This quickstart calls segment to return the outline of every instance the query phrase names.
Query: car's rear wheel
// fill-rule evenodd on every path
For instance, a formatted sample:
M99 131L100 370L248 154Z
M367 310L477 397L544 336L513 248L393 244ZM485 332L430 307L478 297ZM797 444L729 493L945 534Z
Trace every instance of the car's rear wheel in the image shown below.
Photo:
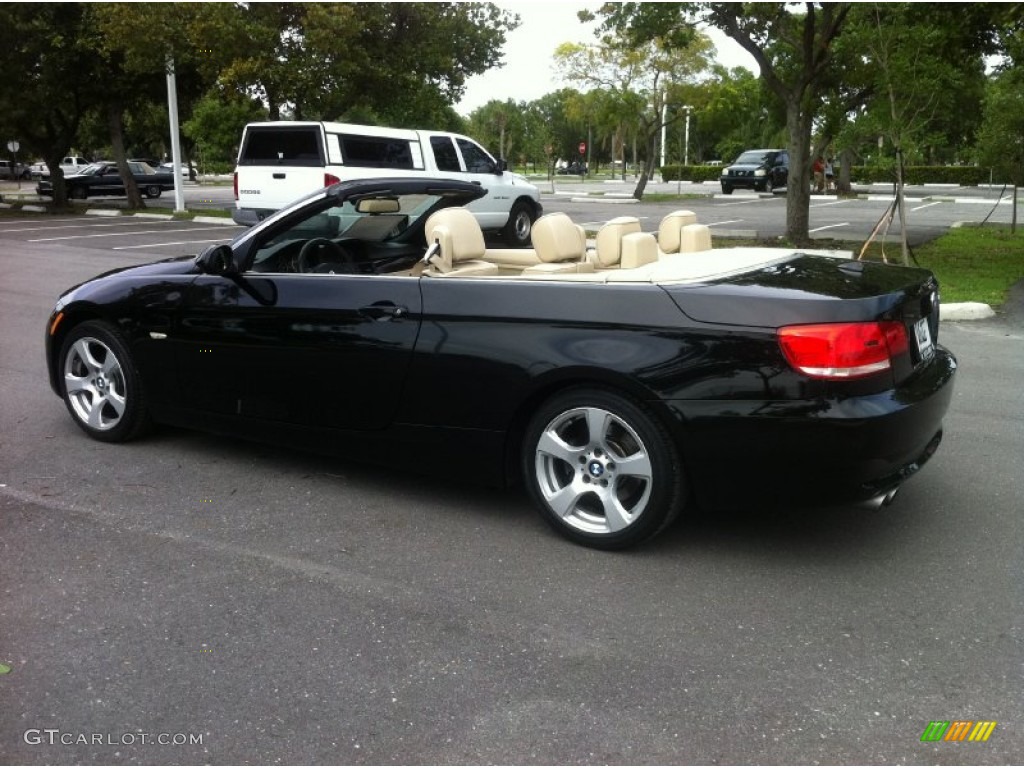
M667 430L645 407L619 394L599 389L572 389L555 396L538 409L526 430L522 461L527 488L543 517L562 535L578 543L601 549L618 549L633 545L657 533L676 517L685 499L682 465Z
M69 196L71 199L82 200L86 199L88 196L88 190L84 187L72 187L69 191Z
M74 328L63 342L60 353L59 368L62 377L60 387L63 398L75 422L91 437L106 442L122 442L136 437L148 424L146 398L139 375L135 369L127 346L114 327L100 321L88 321Z
M161 188L156 185L151 185L145 188L146 194L148 198L157 198L161 196Z
M507 244L513 247L527 247L531 245L532 225L535 217L533 208L522 201L518 201L512 206L508 221L503 232L503 236Z

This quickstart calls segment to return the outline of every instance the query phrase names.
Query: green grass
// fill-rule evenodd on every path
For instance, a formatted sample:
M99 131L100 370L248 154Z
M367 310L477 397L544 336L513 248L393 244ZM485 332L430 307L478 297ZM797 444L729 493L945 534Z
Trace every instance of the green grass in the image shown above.
M949 303L972 301L1000 307L1006 300L1011 286L1024 279L1024 228L1012 235L1007 227L962 227L952 229L935 240L913 249L919 264L935 273L940 283L943 301ZM885 247L889 260L899 259L899 247L890 244ZM878 248L873 245L871 250L878 254Z

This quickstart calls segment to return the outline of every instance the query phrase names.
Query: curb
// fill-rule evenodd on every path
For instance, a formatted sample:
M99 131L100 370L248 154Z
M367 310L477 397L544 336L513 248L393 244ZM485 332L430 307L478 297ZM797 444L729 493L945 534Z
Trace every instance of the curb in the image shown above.
M964 302L962 303L940 304L940 320L952 322L989 319L995 316L995 312L989 305L979 302Z
M633 198L627 198L609 197L605 196L603 197L571 197L569 202L580 203L596 203L619 204L637 204L639 201Z

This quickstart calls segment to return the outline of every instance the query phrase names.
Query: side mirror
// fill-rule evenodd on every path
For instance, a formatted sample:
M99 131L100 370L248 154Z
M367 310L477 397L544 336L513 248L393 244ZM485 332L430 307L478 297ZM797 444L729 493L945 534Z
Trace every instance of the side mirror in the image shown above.
M226 276L231 275L237 272L231 247L225 244L216 244L207 247L196 259L196 263L202 271L210 274Z
M501 174L507 170L507 162L504 158L499 158L496 163L495 174Z

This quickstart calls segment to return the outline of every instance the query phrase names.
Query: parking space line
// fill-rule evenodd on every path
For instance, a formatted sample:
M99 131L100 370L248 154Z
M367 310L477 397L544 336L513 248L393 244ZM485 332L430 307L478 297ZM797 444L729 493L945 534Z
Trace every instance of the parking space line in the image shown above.
M230 242L233 238L218 238L220 239L200 240L195 240L148 244L141 245L123 246L112 247L111 250L132 250L148 248L156 248L166 246L171 246L204 243Z
M62 224L57 226L31 227L16 229L0 230L0 234L16 232L41 231L75 228L102 228L130 226L151 226L155 223L163 223L150 220L137 220L135 221L107 222L85 222L78 224ZM167 223L180 223L169 219Z
M850 200L843 199L839 200L835 200L827 202L815 204L808 207L812 208L825 207L830 206L848 203Z
M942 201L934 201L911 209L913 213L913 211L919 211L932 206L941 204Z
M716 222L708 223L707 222L706 226L710 227L728 224L737 223L744 221L743 219L737 219L735 220L728 220Z
M114 233L106 233L86 235L77 235L46 238L28 240L27 242L43 242L69 240L86 239L122 236L132 236L146 234L164 234L170 232L191 232L207 230L218 230L223 231L223 226L210 226L206 227L200 227L166 230L149 230Z
M809 233L817 232L833 228L846 227L851 225L847 222L834 224L822 226L814 229L810 229Z

